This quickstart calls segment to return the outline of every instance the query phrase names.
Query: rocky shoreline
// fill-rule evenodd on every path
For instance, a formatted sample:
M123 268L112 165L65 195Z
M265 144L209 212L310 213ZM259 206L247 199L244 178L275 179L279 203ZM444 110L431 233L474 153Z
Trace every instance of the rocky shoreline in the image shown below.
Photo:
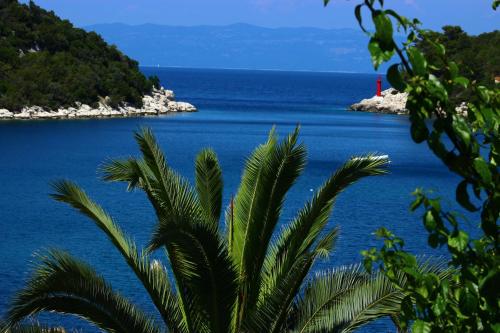
M406 93L402 93L393 88L390 88L381 92L381 96L374 96L368 99L363 99L361 102L350 105L350 110L355 111L359 111L379 113L392 114L408 114L408 110L406 109L406 105L408 94Z
M0 108L0 119L5 120L10 120L49 119L65 119L88 118L117 117L125 117L151 115L158 115L176 112L197 112L196 107L189 103L175 101L175 96L173 91L164 89L162 86L160 89L154 89L151 94L143 97L143 106L139 108L127 105L122 105L117 108L113 108L108 105L108 98L104 98L98 103L98 107L94 108L88 105L76 102L75 107L61 108L54 110L48 110L38 106L34 106L24 107L20 112L14 112Z
M406 104L408 96L408 93L402 93L393 88L390 88L381 92L381 96L374 96L368 99L363 99L361 102L350 105L350 111L358 111L378 113L388 114L407 115L410 113L406 108ZM468 112L467 103L463 102L455 108L456 114L467 118ZM444 115L443 111L437 110L440 114Z

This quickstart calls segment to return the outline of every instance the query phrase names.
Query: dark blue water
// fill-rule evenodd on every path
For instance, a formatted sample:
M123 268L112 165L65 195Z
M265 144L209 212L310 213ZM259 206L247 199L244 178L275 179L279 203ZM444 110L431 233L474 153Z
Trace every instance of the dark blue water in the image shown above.
M408 248L419 253L425 252L426 234L417 216L409 213L408 207L412 199L410 193L418 186L437 189L442 194L451 198L456 181L429 152L426 146L414 144L409 137L408 119L404 116L397 116L347 112L345 106L373 94L376 76L370 75L321 73L210 70L146 69L146 74L157 74L165 86L174 90L179 100L185 100L197 105L201 112L159 117L121 119L0 122L0 315L5 312L8 300L28 276L33 252L53 247L63 248L91 263L119 290L147 309L151 309L145 294L114 249L94 225L62 204L52 201L49 197L51 180L66 178L76 181L107 209L121 226L140 244L145 244L154 225L154 217L150 207L140 193L126 193L123 185L102 183L96 169L105 159L139 154L131 133L141 126L151 126L164 149L171 165L187 178L192 179L194 157L201 148L211 146L217 151L224 172L225 202L236 191L245 159L257 144L263 142L272 126L276 125L279 134L284 135L301 123L301 138L308 147L308 163L306 172L287 198L283 223L287 222L312 194L311 190L320 185L341 163L352 155L373 152L389 155L392 161L390 175L364 180L343 193L336 204L331 223L340 226L342 233L335 252L329 261L323 261L318 268L360 261L360 251L381 244L370 234L380 226L388 227L406 239ZM367 331L393 331L390 323L384 321L369 327ZM68 318L62 322L88 329L82 322Z

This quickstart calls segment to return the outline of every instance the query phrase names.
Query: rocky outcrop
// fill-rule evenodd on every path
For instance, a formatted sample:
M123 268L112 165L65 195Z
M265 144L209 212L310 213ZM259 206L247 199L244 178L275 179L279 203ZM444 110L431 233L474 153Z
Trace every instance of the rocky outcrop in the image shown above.
M129 105L122 105L117 108L113 108L109 106L109 98L102 98L99 102L97 108L92 108L91 106L77 102L74 107L62 108L55 110L47 110L39 106L33 106L25 107L19 112L14 112L4 109L0 109L0 119L61 119L84 118L115 117L124 117L150 115L158 115L173 112L193 112L197 111L196 107L189 103L175 101L175 95L171 90L167 90L163 88L158 89L154 89L152 93L143 97L143 105L140 109Z
M350 109L354 111L360 111L380 113L393 114L408 114L408 110L406 108L406 103L408 95L407 93L402 93L398 91L393 88L389 88L389 89L382 91L381 96L374 96L368 99L364 99L360 102L354 104L350 106Z
M381 93L382 96L375 96L368 99L364 99L360 102L351 105L349 110L391 114L409 114L408 110L406 109L406 105L408 94L399 92L393 88L389 88ZM456 114L467 118L468 112L467 103L463 102L455 108ZM445 112L438 108L437 112L442 116L446 116Z

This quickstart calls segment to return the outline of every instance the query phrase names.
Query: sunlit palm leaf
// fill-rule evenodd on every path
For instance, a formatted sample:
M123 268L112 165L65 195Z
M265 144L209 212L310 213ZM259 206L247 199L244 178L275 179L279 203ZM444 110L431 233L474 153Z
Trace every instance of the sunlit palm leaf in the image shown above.
M389 161L386 157L382 157L371 155L364 156L352 158L338 169L320 188L316 193L312 200L308 202L291 224L287 226L271 249L271 251L265 263L265 284L268 290L272 290L277 282L289 269L297 257L305 253L318 241L318 237L325 228L333 208L334 201L338 195L350 185L363 178L369 176L386 174L386 167ZM261 297L265 297L265 292Z
M215 152L209 149L205 149L198 154L195 165L196 179L196 191L202 208L207 218L213 221L214 225L218 227L221 213L223 184L222 177L222 172Z
M303 145L297 145L298 127L294 132L278 144L273 131L267 143L256 150L247 163L242 180L242 184L236 196L234 204L234 222L232 250L233 258L240 271L240 300L238 304L239 320L243 320L245 308L252 309L255 305L258 297L261 284L261 268L264 262L269 243L279 219L286 194L304 169L306 152Z
M89 198L86 193L79 188L76 184L66 181L62 181L54 184L55 193L52 195L55 199L69 204L80 211L91 219L108 237L122 255L127 263L132 269L147 291L156 307L167 325L172 329L178 329L184 325L181 322L177 297L171 290L167 274L162 270L152 270L149 260L145 254L139 254L134 243L128 238L114 222L110 216L98 205Z
M153 175L152 179L148 179L146 188L157 207L158 224L154 232L148 249L152 251L162 246L166 248L169 259L182 299L182 310L189 331L201 331L207 329L213 332L227 332L231 319L231 315L236 295L236 276L226 246L217 232L217 225L211 218L207 219L199 200L189 183L168 167L165 158L154 137L150 131L145 130L135 135L144 157L144 161Z
M51 311L76 315L86 319L101 329L116 332L130 332L159 333L158 325L150 318L124 298L112 290L102 277L95 273L91 267L84 263L75 259L65 252L57 251L51 251L48 256L41 258L41 262L30 281L15 297L12 306L7 315L7 323L13 325L28 316L34 315L44 311Z

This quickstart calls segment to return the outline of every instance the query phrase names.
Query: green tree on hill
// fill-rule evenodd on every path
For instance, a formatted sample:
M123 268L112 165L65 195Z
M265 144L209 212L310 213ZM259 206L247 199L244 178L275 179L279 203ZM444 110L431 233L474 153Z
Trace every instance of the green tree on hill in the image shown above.
M497 30L492 32L484 33L474 36L469 35L458 26L444 26L441 32L425 31L425 37L421 36L416 42L416 46L422 51L429 63L435 63L439 62L440 56L433 45L434 42L438 42L445 47L449 60L455 62L458 66L460 75L465 77L487 87L494 87L494 77L500 75L500 53L497 46L500 45L500 31ZM439 72L444 74L444 70Z
M53 109L62 106L69 106L77 102L94 105L99 101L99 97L110 96L113 107L125 102L136 106L142 106L142 96L151 92L153 85L159 86L158 78L147 79L139 70L137 62L124 55L114 46L108 45L98 34L73 27L69 21L58 18L53 12L49 12L39 7L32 2L26 5L13 0L6 1L2 0L0 4L0 107L15 111L19 110L24 106L36 105Z

